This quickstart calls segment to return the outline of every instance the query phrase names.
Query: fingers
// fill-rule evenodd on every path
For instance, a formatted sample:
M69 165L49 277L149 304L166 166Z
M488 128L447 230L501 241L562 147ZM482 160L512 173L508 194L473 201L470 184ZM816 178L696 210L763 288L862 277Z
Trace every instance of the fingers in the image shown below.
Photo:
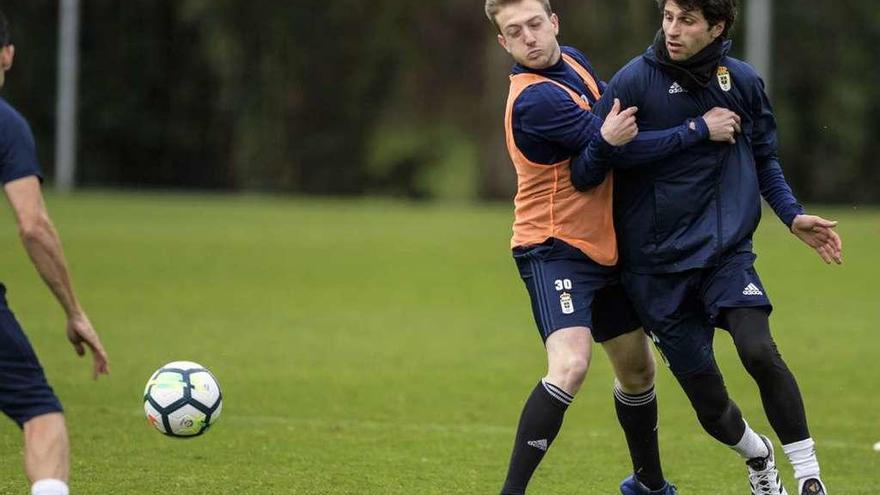
M97 380L99 376L103 374L105 375L109 374L109 363L107 355L101 348L97 350L93 350L93 379Z
M842 256L842 243L840 238L838 234L833 230L829 230L828 235L829 239L826 243L830 250L833 258L835 262L839 265L843 265Z
M616 99L615 97L613 105L608 115L609 117L618 115L620 113L621 105L620 101L617 97Z
M832 221L819 217L815 217L815 222L813 228L816 229L817 227L826 228L833 228L838 225L838 221Z
M95 354L93 358L93 379L97 380L101 374L108 375L109 373L109 364L106 358L106 354L104 355Z
M77 340L79 341L73 341L71 342L74 347L76 354L81 357L85 355L85 350L82 344L82 341Z
M817 252L826 264L831 264L832 262L838 265L843 265L842 253L831 243L825 243L815 248Z
M637 113L638 109L638 107L632 106L633 107L629 107L621 112L619 114L620 117L633 117Z
M831 259L834 263L838 265L842 265L843 263L841 252L836 249L832 244L826 244L825 247L828 254Z
M611 145L617 147L625 145L634 139L638 133L638 127L635 115L638 110L638 107L629 107L622 111L619 110L620 106L619 100L615 100L614 107L602 125L601 132L602 138Z
M837 233L836 231L832 230L829 231L829 235L831 238L831 242L835 247L838 252L842 252L842 241L840 237Z
M90 349L93 356L93 367L94 369L93 376L96 380L100 374L109 374L109 360L106 352L96 334L93 333L87 337L86 344Z
M819 255L825 263L830 265L832 263L833 257L828 246L824 244L816 248L816 250Z
M703 115L704 119L707 119L720 116L720 115L724 115L722 114L727 111L726 109L719 107L714 107Z
M717 142L725 142L731 144L736 143L736 134L742 133L741 119L739 115L727 109L716 107L705 114L703 118L709 128L710 135L710 139Z
M819 230L821 231L815 231L810 235L811 239L815 240L817 244L825 244L830 243L832 239L828 232Z

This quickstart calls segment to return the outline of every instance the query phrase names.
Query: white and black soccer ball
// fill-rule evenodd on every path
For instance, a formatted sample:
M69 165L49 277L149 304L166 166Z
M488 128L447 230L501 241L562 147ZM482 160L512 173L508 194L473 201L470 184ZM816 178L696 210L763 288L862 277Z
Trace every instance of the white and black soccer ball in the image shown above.
M200 436L219 418L222 408L222 396L219 384L211 372L197 363L185 361L177 361L166 364L153 373L146 385L144 392L144 410L149 423L162 433L169 436L184 438Z

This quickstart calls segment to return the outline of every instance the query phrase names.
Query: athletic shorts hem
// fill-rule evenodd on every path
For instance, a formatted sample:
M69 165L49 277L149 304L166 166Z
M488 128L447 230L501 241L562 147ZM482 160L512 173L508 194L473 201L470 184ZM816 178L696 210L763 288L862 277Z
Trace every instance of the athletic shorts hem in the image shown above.
M63 407L59 404L42 406L31 409L27 414L19 416L10 416L13 421L17 424L20 429L24 428L24 424L38 417L55 413L64 413Z
M721 314L724 310L728 310L740 308L752 308L765 310L768 316L772 313L773 307L771 303L767 301L762 302L756 301L748 302L734 301L732 302L721 302L711 307L708 315L710 322L719 328L728 329L723 326L720 318Z

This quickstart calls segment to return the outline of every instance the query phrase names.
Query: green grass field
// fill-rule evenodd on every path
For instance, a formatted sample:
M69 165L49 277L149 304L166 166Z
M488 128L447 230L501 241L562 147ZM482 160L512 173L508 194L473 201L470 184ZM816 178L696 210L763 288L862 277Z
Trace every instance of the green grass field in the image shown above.
M63 237L79 294L110 352L112 375L93 383L88 362L78 359L64 338L62 313L28 262L7 207L0 217L0 279L8 285L10 303L28 332L66 409L73 447L72 488L74 495L163 494L496 494L501 485L522 401L543 372L544 359L525 293L507 249L512 210L507 206L420 205L382 201L294 200L229 196L90 194L49 198L50 210ZM761 275L777 307L772 320L777 341L803 390L826 481L833 495L880 493L880 454L871 450L880 437L880 254L880 211L821 209L817 212L840 219L847 265L828 268L767 213L757 240ZM613 494L630 467L611 401L611 373L605 356L597 349L586 385L567 415L564 429L532 483L532 494ZM662 449L667 474L685 494L747 494L745 468L733 453L705 436L667 370L659 371ZM211 368L222 383L225 398L223 415L211 432L196 440L170 440L150 428L142 415L141 394L149 374L167 361L194 360ZM716 346L731 392L756 430L770 432L753 383L738 364L728 337L719 333ZM20 466L21 434L10 420L0 421L0 488L1 494L29 494ZM791 471L783 459L783 474L792 491Z

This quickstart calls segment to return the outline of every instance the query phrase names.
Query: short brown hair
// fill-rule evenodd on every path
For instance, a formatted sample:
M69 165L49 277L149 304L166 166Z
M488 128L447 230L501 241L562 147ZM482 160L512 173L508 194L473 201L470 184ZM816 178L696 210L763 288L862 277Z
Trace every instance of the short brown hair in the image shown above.
M514 4L517 4L525 0L486 0L485 5L485 13L489 20L500 30L500 26L498 26L496 19L497 15L503 7ZM548 17L553 14L552 8L550 4L550 0L536 0L542 5L548 16Z
M721 35L723 40L728 38L737 18L737 0L673 0L680 8L687 12L697 10L701 11L711 27L725 21L725 28ZM658 0L657 3L662 13L668 0Z

